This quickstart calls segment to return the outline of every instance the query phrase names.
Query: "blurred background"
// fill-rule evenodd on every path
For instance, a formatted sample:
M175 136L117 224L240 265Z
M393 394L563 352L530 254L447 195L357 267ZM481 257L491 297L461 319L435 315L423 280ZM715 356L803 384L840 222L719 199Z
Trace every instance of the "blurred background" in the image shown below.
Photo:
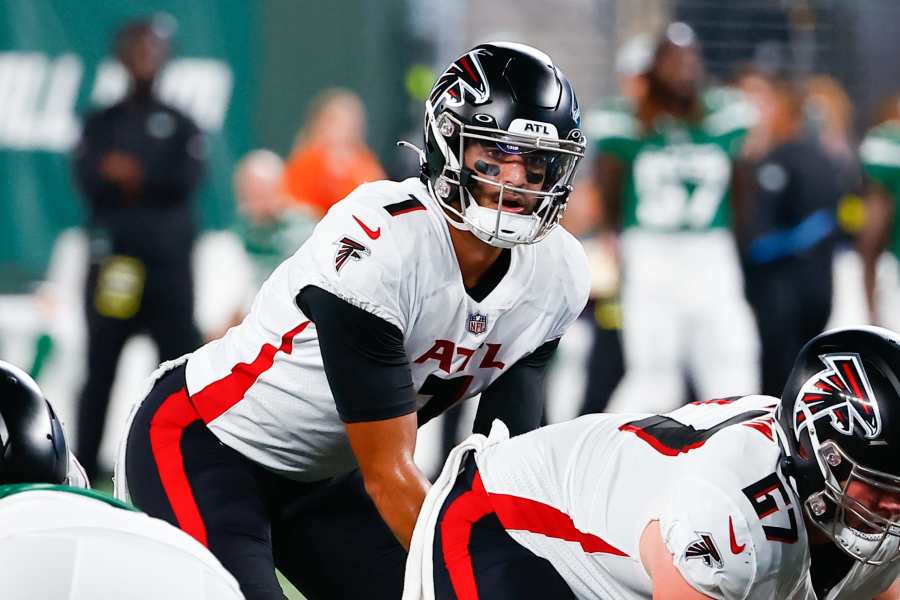
M173 358L172 327L190 345L216 337L241 318L261 280L300 244L329 205L365 180L416 176L415 157L395 147L397 139L421 140L423 102L437 71L477 42L503 39L531 44L550 54L576 86L590 145L564 225L584 240L593 268L593 297L583 317L563 340L549 383L549 423L589 411L650 409L640 400L676 378L659 409L710 396L760 392L777 394L796 345L827 326L871 322L900 328L894 208L900 184L900 113L896 94L900 89L900 3L890 0L335 0L324 4L292 1L4 0L0 16L0 358L32 370L84 453L99 453L91 469L103 482L108 479L124 417L158 360ZM617 135L643 145L654 130L665 131L655 145L681 147L681 130L725 131L721 91L733 115L746 115L728 148L729 211L722 222L654 227L616 214L628 193L654 195L629 172L629 162L615 152ZM664 82L659 41L694 50L705 75L692 82L704 114L643 120L653 72ZM128 64L126 48L143 30L123 36L123 26L142 22L164 47L148 106L133 98L136 63ZM422 463L434 471L446 447L464 433L472 411L465 405L448 419L429 424L418 449ZM116 130L128 152L114 152L101 121L117 106L147 117L146 131ZM670 182L685 168L688 203L711 167L703 161L691 166L665 164ZM175 237L186 235L183 278L175 280L162 257ZM709 392L710 382L730 368L740 373L741 388ZM181 288L189 324L180 326L165 298ZM738 363L720 367L717 344L737 350ZM143 242L137 263L120 260L129 241ZM611 188L609 163L633 185ZM701 249L673 256L667 249L696 244ZM703 246L709 228L725 245ZM727 305L734 311L716 321L712 313ZM713 309L698 307L697 298L711 299ZM93 114L96 132L84 126Z

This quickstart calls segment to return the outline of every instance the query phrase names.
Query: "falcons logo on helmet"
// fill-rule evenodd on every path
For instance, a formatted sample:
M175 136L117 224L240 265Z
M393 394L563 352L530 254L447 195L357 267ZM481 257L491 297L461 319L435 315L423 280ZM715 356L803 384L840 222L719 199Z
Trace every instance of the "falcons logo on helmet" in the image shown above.
M802 386L795 404L794 417L795 429L798 439L802 429L809 426L808 419L810 414L813 421L828 417L833 428L844 435L853 436L859 431L867 439L874 439L881 433L882 425L879 408L870 383L858 354L827 354L819 357L826 367L811 378Z
M465 102L464 94L468 93L472 97L474 105L482 104L488 101L490 97L490 90L481 64L478 56L491 54L485 49L476 49L462 56L448 67L435 84L429 99L432 106L437 106L442 99L446 99L446 106L453 107L462 106Z
M711 534L706 532L696 532L700 537L689 545L685 552L685 560L697 559L702 560L707 567L720 569L724 566L721 555L716 546Z
M366 246L355 240L346 236L335 242L338 247L335 257L335 269L338 274L348 260L352 259L357 261L370 254L370 250Z

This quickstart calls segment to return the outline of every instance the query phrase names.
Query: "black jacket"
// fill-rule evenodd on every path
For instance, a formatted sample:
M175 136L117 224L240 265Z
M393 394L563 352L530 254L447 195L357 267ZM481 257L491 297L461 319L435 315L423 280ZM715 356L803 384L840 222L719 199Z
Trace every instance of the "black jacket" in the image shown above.
M142 99L128 98L112 106L89 115L85 121L82 137L74 155L74 175L86 201L88 227L94 235L107 238L111 243L109 252L138 257L150 266L188 262L195 232L194 220L190 200L204 174L206 149L204 136L190 118L174 108L154 98ZM102 177L99 172L100 163L108 152L115 150L128 153L136 158L143 170L143 182L136 194L128 194L117 184Z

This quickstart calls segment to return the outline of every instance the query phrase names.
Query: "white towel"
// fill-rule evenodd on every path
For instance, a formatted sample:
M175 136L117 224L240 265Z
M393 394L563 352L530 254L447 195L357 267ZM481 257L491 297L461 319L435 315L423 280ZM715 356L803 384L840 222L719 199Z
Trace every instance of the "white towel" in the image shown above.
M427 495L418 517L414 530L407 559L402 600L434 600L433 557L434 534L440 510L456 481L465 458L470 451L479 452L488 447L509 439L509 429L499 420L494 420L488 437L475 433L452 450L440 474Z

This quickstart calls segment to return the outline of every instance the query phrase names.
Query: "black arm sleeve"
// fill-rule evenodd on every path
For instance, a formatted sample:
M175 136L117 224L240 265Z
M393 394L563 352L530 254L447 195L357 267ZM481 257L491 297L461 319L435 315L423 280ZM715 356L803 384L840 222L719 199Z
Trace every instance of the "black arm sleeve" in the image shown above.
M401 416L415 411L415 396L409 363L403 344L403 335L397 327L378 317L357 307L318 287L308 286L301 290L296 299L297 305L308 318L315 323L326 375L340 417L346 423L381 420Z
M543 415L545 400L544 380L547 366L559 343L559 338L545 343L530 354L524 357L511 366L509 370L492 383L481 395L473 428L474 432L488 435L493 419L501 419L508 427L511 435L517 435L535 429L540 426Z

